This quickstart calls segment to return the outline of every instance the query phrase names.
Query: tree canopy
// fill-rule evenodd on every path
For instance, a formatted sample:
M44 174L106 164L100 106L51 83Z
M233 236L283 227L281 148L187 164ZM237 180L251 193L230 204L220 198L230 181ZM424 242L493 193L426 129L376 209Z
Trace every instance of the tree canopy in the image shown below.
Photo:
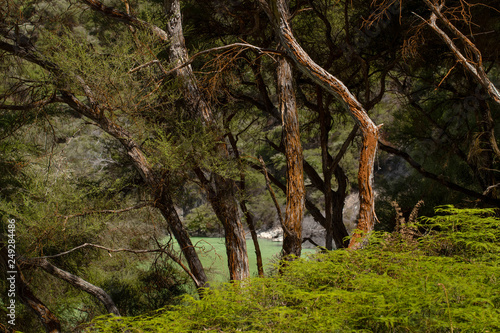
M447 204L471 208L500 208L499 175L500 151L496 137L500 108L498 46L500 2L425 0L392 1L270 0L197 1L5 0L0 11L0 169L1 263L8 265L8 221L15 220L15 256L18 308L16 329L28 331L39 326L51 332L73 329L101 314L136 315L179 301L178 294L191 293L202 299L212 285L209 269L203 262L204 248L191 240L193 235L223 236L230 281L246 281L251 275L246 238L251 238L256 253L259 277L266 275L257 232L278 226L283 236L280 273L297 258L308 240L326 251L343 248L363 250L375 230L392 231L400 227L400 218L410 218L416 204L424 215L433 215L435 206ZM2 315L9 300L2 294Z

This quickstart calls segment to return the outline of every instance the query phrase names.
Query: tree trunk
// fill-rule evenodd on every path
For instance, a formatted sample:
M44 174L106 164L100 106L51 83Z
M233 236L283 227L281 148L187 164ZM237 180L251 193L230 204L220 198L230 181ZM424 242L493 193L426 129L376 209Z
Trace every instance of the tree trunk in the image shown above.
M197 174L204 185L208 195L209 202L224 228L229 271L231 280L243 280L250 276L245 235L238 208L235 198L236 185L234 181L219 175L213 175L213 181L207 180L202 170L198 170ZM186 106L194 119L200 119L206 127L218 134L212 112L198 86L190 64L176 71L176 75L180 81ZM169 53L170 61L174 66L185 62L189 59L183 33L181 12L179 0L165 0L165 8L168 19L167 30L169 37ZM229 155L225 142L217 143L215 154L223 159L228 159ZM214 137L215 141L221 141L219 137Z
M357 230L351 239L349 247L354 248L362 247L366 234L373 230L374 224L376 219L374 207L374 198L372 186L373 178L373 168L379 134L378 129L359 102L343 83L313 61L295 39L288 22L288 8L285 0L259 0L268 15L280 40L288 55L294 62L298 69L342 102L362 131L362 146L360 157L358 176L360 206Z
M323 106L322 97L322 92L318 88L318 105L320 129L320 139L322 158L323 180L324 184L325 214L326 233L325 242L326 249L333 250L333 241L335 244L336 248L344 248L348 246L348 241L343 240L349 235L343 221L343 209L346 196L347 178L342 168L336 162L335 164L328 150L328 144L329 132L332 120L330 116ZM332 191L332 176L335 175L338 186L337 191ZM341 149L338 156L343 156L346 149ZM351 143L348 137L345 143Z
M287 59L281 57L278 64L277 77L278 89L280 108L282 118L284 147L287 166L286 171L286 210L284 224L288 232L284 230L283 251L284 257L291 255L299 257L301 253L302 237L302 224L304 211L305 195L305 190L303 172L303 154L300 139L299 121L293 85L291 66Z
M31 310L34 312L48 333L61 333L61 325L59 319L35 296L29 287L29 286L25 280L19 265L17 263L15 266L17 273L10 273L15 279L16 296ZM7 268L11 266L8 257L8 252L6 244L6 240L4 236L0 234L0 266L6 271L15 271Z
M188 233L178 215L171 197L167 191L163 190L158 195L159 200L156 206L160 211L164 217L169 223L169 227L181 249L182 252L187 261L190 270L194 277L194 282L197 288L208 287L208 280L201 262L194 246L191 241Z
M240 204L241 209L245 216L251 235L252 241L254 245L256 257L256 263L259 277L264 277L264 272L263 265L262 256L255 227L254 218L252 213L248 209L246 203L248 202L244 199ZM244 188L241 189L244 191Z
M328 148L329 130L331 129L332 119L323 106L323 101L321 87L317 87L317 101L319 117L320 133L320 141L322 161L322 167L324 186L324 190L323 192L324 196L325 218L326 228L325 245L326 249L331 250L333 249L333 240L334 236L333 223L333 196L331 183L332 173L329 167L330 164Z
M253 214L248 210L247 205L247 200L244 198L240 201L240 207L244 215L249 229L251 234L252 241L254 245L256 257L256 263L259 277L264 277L264 273L262 257L255 226ZM237 159L240 159L240 154L237 145L237 143L232 133L227 129L228 134L228 138L235 155ZM239 189L243 194L244 197L246 195L246 180L245 171L242 169L240 173Z
M343 211L346 197L347 183L347 177L344 172L344 171L340 166L336 166L334 173L338 184L338 187L333 198L332 207L332 226L335 244L337 249L340 248L346 248L349 244L349 240L346 238L350 235L347 230L343 221Z
M117 316L121 316L120 315L119 311L115 304L109 295L102 289L86 281L81 278L59 268L50 263L47 259L42 259L38 260L32 261L35 265L40 267L50 274L67 282L73 286L77 288L86 292L95 297L102 303L103 303L109 313L111 313Z
M166 189L166 185L159 181L158 177L150 165L140 148L128 132L106 118L99 115L100 113L88 107L78 100L74 95L63 91L62 93L64 101L77 112L96 122L99 126L103 130L120 141L125 148L134 165L139 172L146 183L150 188L155 200L155 205L160 211L167 222L182 251L195 278L194 282L197 288L204 287L207 282L207 278L202 265L187 232L182 223L175 209L174 203Z

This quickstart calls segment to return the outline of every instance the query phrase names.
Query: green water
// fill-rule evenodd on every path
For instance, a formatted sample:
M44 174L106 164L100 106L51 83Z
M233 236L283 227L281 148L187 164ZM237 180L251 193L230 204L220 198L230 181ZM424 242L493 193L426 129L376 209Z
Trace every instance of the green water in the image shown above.
M227 282L229 279L229 271L227 265L227 258L224 238L192 237L191 241L197 247L197 251L208 276L211 281ZM259 243L263 260L265 275L272 269L273 263L276 263L279 254L281 250L282 242L275 242L265 239L259 239ZM249 258L250 272L253 277L257 275L256 257L253 243L250 238L247 242L247 249ZM303 249L301 254L306 255L317 251L313 249Z

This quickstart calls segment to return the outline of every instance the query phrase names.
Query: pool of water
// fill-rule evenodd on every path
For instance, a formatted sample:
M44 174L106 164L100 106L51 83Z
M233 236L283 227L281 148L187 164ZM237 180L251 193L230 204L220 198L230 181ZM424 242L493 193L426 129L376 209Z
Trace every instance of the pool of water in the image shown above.
M227 265L227 258L224 238L192 237L191 240L196 247L201 261L207 272L210 281L216 281L225 282L229 280L229 271ZM273 269L273 265L277 263L278 257L282 246L282 242L276 242L266 239L259 239L259 243L263 260L264 270L266 275ZM247 250L249 258L250 272L252 276L257 276L257 271L255 249L252 240L248 238L247 243ZM302 249L302 256L312 253L317 251L314 249Z

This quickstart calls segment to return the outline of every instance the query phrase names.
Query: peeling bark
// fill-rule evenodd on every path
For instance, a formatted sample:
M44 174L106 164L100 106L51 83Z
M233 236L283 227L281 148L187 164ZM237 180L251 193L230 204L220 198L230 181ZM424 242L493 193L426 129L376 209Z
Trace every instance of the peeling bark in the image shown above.
M284 227L290 232L284 233L283 248L283 256L295 255L299 257L301 253L302 237L302 224L304 211L305 195L305 190L303 172L303 154L300 139L299 121L293 85L291 66L287 59L281 58L278 63L277 80L280 108L282 118L283 134L283 140L287 165L286 172L286 210L284 222Z
M376 219L374 207L374 198L372 186L373 178L373 168L379 133L378 128L369 117L361 104L342 82L315 63L298 43L295 38L288 22L288 9L286 0L259 0L262 6L268 15L281 42L287 53L299 70L342 102L360 128L362 135L362 145L358 175L360 207L357 231L351 239L349 248L358 248L362 246L364 236L372 230Z
M236 185L234 181L216 174L212 175L213 182L206 179L202 170L195 171L202 182L207 193L210 204L224 228L225 234L226 249L231 280L242 280L248 278L250 274L244 229L241 220L236 199ZM193 119L200 119L204 125L218 134L215 124L213 113L198 87L196 78L190 65L183 67L176 71L176 76L180 80L185 101ZM170 61L174 66L184 63L189 59L182 28L182 20L179 0L165 0L165 10L168 18L167 31L169 37L169 53ZM217 144L215 154L223 159L228 159L229 155L226 144L222 142ZM221 142L220 138L214 137L214 140Z

